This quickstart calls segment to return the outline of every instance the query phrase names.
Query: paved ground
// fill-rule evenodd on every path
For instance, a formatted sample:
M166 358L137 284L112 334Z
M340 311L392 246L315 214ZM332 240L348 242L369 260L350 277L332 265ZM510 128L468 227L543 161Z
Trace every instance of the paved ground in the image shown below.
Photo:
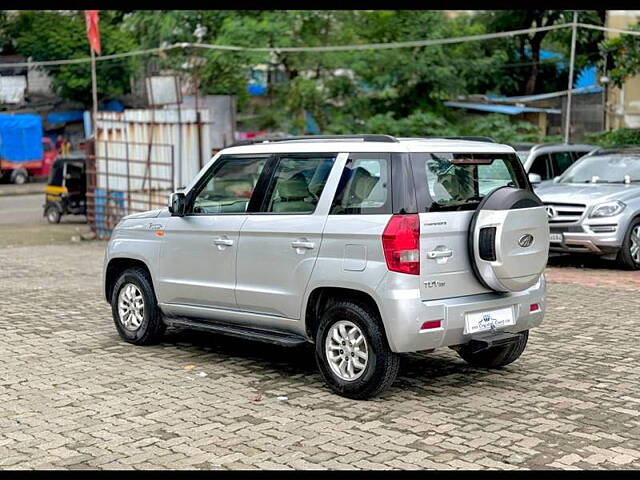
M43 216L44 192L37 194L11 195L0 195L0 247L31 246L65 243L69 243L72 236L89 231L85 215L71 215L62 217L60 224L50 225ZM0 192L9 187L14 187L14 185L0 185ZM19 187L32 186L35 184L28 184Z
M162 345L136 348L119 340L100 292L100 275L104 242L79 243L0 248L0 468L171 468L354 469L486 468L505 469L640 468L640 367L637 272L608 271L597 263L582 271L566 263L549 269L549 309L544 324L532 332L528 349L519 361L497 372L469 367L450 350L404 357L399 378L390 390L371 402L356 402L333 395L322 383L309 348L290 350L211 335L169 331ZM602 278L615 278L617 282L602 282Z

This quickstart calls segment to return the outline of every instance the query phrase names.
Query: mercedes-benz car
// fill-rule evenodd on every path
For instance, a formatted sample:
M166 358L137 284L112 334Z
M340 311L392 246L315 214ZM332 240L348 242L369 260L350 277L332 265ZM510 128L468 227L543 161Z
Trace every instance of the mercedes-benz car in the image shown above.
M536 192L546 206L550 228L550 250L558 252L591 253L615 260L624 268L633 269L640 269L640 148L621 148L617 149L598 150L584 157L567 169L563 175L550 184L540 186Z

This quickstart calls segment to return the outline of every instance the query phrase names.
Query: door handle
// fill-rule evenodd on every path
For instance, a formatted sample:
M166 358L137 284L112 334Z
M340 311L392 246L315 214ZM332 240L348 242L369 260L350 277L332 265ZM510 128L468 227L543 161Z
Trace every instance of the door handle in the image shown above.
M218 237L214 239L214 243L215 245L226 246L232 246L234 242L233 241L232 239L226 239Z
M314 242L302 241L293 241L291 244L292 248L301 249L311 249L315 248L315 244Z
M427 252L427 258L432 259L451 257L453 255L453 251L451 250L433 250L435 251L431 251Z

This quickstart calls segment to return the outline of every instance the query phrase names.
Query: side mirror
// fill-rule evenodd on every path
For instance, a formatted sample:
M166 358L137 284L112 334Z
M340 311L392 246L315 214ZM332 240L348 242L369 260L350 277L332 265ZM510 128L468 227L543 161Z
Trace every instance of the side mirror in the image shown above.
M560 179L560 176L557 176L553 178L553 183L558 183Z
M542 181L542 177L538 174L533 173L529 173L528 176L530 183L534 185L536 184L540 184Z
M175 192L170 194L169 199L169 203L168 207L169 211L173 216L178 216L180 217L184 216L185 202L186 204L185 198L185 194L180 192Z

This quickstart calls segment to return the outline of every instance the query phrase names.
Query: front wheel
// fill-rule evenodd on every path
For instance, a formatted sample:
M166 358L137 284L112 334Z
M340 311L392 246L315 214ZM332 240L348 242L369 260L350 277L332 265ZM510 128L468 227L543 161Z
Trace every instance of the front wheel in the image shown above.
M618 253L616 258L617 262L623 269L634 270L640 269L640 219L637 219L632 222L625 235L622 247Z
M518 338L509 344L496 347L492 347L479 352L473 353L469 345L464 345L458 349L458 355L472 366L487 368L497 368L508 365L518 359L524 351L528 341L528 332L530 331L526 330L519 333Z
M14 170L11 175L11 180L13 184L20 185L25 184L28 180L28 174L26 171L22 170Z
M349 301L338 301L326 310L322 316L315 340L316 362L325 381L334 392L345 397L355 399L370 399L390 387L397 375L399 367L399 356L390 350L379 317L365 305Z
M152 283L149 275L144 269L135 267L125 270L120 276L114 285L111 302L113 319L117 330L121 338L127 342L138 345L145 345L157 343L163 334L166 327L162 320L161 315L155 296Z

